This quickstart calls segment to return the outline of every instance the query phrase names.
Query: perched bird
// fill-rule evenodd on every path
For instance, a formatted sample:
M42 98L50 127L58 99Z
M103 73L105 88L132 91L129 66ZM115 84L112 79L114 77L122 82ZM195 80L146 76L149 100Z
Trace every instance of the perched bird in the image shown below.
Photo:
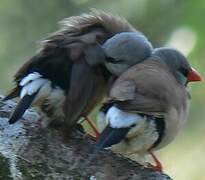
M170 143L176 136L186 121L189 109L189 104L190 96L186 88L188 82L197 81L201 81L201 77L190 65L184 56L178 51L171 48L160 48L154 50L152 55L144 61L131 67L119 76L110 89L109 97L100 110L99 118L106 126L99 138L96 145L98 149L109 147L115 152L120 153L126 156L131 156L135 154L142 158L140 161L148 154L161 148ZM158 166L157 167L160 171L161 166L158 161Z
M152 49L152 45L143 34L139 32L124 19L101 11L94 10L89 14L85 14L68 18L62 22L63 26L61 30L53 34L43 41L41 49L28 61L19 69L14 78L15 84L15 88L5 97L5 101L16 97L20 97L20 101L10 118L9 123L14 123L20 119L26 109L33 105L37 107L42 115L43 122L47 124L52 121L62 119L65 123L67 129L73 128L81 116L87 116L93 108L102 98L105 94L111 82L112 77L118 76L122 72L132 65L142 61L151 55ZM135 59L129 59L125 57L125 51L135 56Z

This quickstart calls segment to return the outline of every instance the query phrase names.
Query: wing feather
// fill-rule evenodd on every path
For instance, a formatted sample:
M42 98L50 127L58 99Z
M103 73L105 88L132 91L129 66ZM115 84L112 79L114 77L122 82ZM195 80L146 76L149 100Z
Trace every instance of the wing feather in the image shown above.
M118 107L123 110L133 112L139 112L151 114L162 114L167 112L169 107L173 105L176 109L180 109L179 104L184 104L179 102L183 102L186 97L186 92L183 87L178 84L175 78L171 73L166 65L154 59L150 59L143 62L132 67L122 74L115 82L111 89L109 98L115 101Z

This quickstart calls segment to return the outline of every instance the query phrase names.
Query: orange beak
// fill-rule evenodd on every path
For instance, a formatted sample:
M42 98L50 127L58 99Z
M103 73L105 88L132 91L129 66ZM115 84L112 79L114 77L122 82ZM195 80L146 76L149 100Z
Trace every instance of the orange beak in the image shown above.
M198 81L202 81L202 78L200 74L193 68L189 71L189 72L187 76L188 83L189 82Z

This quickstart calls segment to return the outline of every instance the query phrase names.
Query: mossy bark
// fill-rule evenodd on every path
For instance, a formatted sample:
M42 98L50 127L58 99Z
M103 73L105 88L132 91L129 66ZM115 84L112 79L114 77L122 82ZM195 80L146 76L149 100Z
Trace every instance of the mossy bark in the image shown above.
M0 175L0 179L4 180L8 180L12 179L19 180L23 179L28 180L32 179L39 180L51 179L58 180L70 179L77 180L106 180L110 179L115 180L115 179L122 180L130 179L137 180L166 180L171 179L166 175L143 167L132 161L116 155L109 151L98 152L95 150L94 143L90 140L81 132L77 130L72 133L69 138L64 138L61 128L52 128L42 129L40 126L38 114L32 110L27 111L23 118L18 122L12 125L7 124L9 115L15 106L15 103L11 101L3 102L0 100Z
M0 179L4 180L2 179L8 180L12 180L11 175L10 177L10 172L9 167L8 160L0 154Z

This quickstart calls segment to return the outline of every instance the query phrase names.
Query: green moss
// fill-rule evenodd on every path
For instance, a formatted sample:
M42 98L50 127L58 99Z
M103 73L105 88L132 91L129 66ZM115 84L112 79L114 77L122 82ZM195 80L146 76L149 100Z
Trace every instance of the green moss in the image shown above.
M0 154L0 180L12 180L9 168L8 160Z
M35 166L32 167L32 168L27 165L27 164L21 161L18 165L19 168L22 174L23 179L30 180L43 180L46 178L44 177L38 173L37 169L35 169ZM32 173L31 169L33 169L34 172L32 174L31 171ZM36 172L34 171L36 170Z

